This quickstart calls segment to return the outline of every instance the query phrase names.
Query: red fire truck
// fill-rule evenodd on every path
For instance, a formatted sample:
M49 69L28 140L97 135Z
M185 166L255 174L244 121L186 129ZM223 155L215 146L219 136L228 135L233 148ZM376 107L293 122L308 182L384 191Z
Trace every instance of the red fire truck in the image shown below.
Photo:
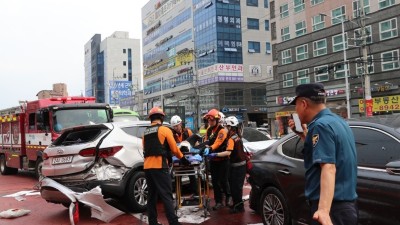
M81 125L94 124L112 121L113 114L110 105L103 103L95 103L95 97L56 97L52 98L31 101L19 102L21 106L0 110L0 171L2 175L16 174L19 169L34 171L37 177L41 175L42 155L43 150L53 141L60 136L62 129Z

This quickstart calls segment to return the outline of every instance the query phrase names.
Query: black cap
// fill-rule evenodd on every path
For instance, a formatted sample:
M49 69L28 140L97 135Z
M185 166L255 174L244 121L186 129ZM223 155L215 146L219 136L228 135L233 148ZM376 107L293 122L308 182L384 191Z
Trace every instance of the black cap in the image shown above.
M311 83L307 84L302 84L297 86L295 92L296 92L296 96L295 97L290 103L292 105L296 105L296 99L299 97L304 97L312 99L312 97L322 97L326 96L325 90L323 84L319 83Z

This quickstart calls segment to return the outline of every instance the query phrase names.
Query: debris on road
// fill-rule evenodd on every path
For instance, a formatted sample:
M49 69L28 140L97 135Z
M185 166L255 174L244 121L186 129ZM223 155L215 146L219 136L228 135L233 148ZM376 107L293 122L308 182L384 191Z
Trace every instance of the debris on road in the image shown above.
M29 214L31 212L30 210L22 209L10 209L0 212L0 218L5 218L7 219L19 217Z

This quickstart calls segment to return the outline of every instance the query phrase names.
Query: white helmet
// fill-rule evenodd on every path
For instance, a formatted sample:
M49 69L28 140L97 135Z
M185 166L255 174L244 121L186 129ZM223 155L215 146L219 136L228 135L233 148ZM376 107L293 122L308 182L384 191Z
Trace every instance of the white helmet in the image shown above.
M230 116L225 119L225 124L226 126L230 126L237 127L239 123L238 119L234 116Z
M182 119L177 115L175 115L171 118L170 122L171 126L175 126L180 124L182 123Z
M223 125L225 124L225 115L221 112L218 113L220 118L219 121L220 124Z

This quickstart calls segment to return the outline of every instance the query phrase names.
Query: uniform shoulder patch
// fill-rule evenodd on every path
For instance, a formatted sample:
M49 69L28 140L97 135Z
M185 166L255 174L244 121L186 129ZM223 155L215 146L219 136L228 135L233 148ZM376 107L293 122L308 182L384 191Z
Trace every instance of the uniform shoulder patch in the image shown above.
M224 134L223 133L219 133L218 135L218 139L222 140L224 136Z
M319 134L313 134L312 139L313 146L314 148L317 144L319 140Z

